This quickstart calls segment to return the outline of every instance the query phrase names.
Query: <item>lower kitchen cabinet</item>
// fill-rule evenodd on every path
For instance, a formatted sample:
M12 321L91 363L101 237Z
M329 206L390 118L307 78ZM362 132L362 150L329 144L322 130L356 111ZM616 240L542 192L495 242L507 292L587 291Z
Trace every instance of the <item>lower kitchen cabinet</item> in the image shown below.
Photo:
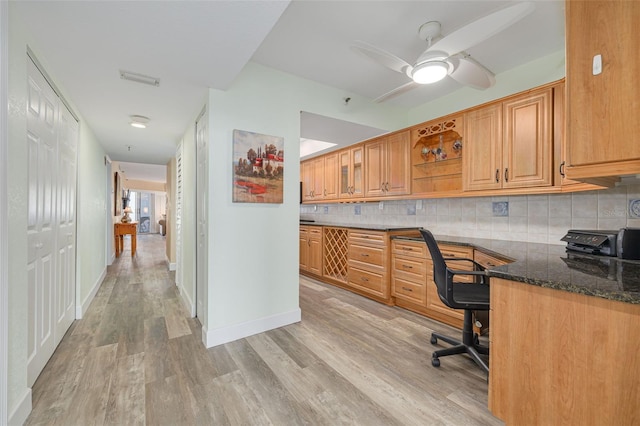
M322 257L323 249L322 228L311 226L300 226L300 269L316 275L322 275Z
M354 230L350 230L349 235L348 276L348 286L353 288L358 292L362 292L371 296L385 303L390 303L390 292L388 283L387 250L387 240L385 232L378 232Z
M391 244L392 250L391 290L396 305L413 311L450 325L461 328L464 314L464 310L451 309L442 303L438 294L436 285L433 279L433 266L430 254L424 242L417 240L394 239ZM441 244L440 249L444 258L451 257L474 259L484 266L497 266L507 262L469 247ZM488 312L478 312L476 318L481 326L476 328L476 332L485 332L488 328ZM464 261L447 261L448 265L453 269L462 270L471 270L471 263ZM472 276L458 276L456 280L471 282Z

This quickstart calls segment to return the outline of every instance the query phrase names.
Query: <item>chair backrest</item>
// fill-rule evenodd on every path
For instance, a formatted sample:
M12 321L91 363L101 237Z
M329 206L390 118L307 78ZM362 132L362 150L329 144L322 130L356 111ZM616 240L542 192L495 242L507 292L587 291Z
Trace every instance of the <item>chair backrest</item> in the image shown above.
M448 306L453 307L451 306L454 302L452 292L452 277L449 273L445 262L441 252L433 235L429 230L419 229L431 255L433 266L433 278L437 288L440 299Z

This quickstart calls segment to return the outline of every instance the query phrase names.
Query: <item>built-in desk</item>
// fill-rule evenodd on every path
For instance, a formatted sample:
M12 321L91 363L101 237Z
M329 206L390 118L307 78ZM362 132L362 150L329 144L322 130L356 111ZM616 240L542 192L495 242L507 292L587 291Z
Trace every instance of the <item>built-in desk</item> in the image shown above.
M589 425L638 424L640 420L640 274L640 262L568 252L563 245L556 245L444 236L435 236L440 244L467 246L493 256L508 256L513 262L487 269L491 278L490 345L491 349L488 404L491 412L509 425Z
M131 254L132 258L136 253L137 233L137 222L132 222L128 223L115 223L114 226L115 250L115 254L116 258L123 252L124 244L124 236L128 234L131 236Z

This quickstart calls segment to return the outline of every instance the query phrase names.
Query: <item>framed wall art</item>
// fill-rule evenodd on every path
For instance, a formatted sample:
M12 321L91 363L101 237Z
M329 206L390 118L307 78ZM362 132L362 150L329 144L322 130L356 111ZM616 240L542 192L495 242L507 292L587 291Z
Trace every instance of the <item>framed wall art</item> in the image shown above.
M284 163L284 138L280 137L261 134L240 130L233 130L233 202L244 203L283 203Z
M122 192L121 187L120 175L118 172L114 172L114 182L113 186L114 202L114 216L120 216L122 213L122 201L120 197Z

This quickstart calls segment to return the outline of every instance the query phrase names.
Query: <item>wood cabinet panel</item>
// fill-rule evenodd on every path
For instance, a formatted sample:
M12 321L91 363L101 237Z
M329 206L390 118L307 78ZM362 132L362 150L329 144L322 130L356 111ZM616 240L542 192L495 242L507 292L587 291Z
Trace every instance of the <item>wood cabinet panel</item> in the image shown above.
M493 104L486 107L466 113L464 119L464 139L463 174L464 190L477 190L500 189L502 185L502 108L500 104Z
M343 150L338 153L339 170L338 181L338 198L358 198L363 196L363 165L364 155L362 146L355 147Z
M503 188L511 188L537 186L551 186L553 182L552 169L553 151L552 140L552 106L553 92L551 88L528 95L503 102L504 135L503 156Z
M299 257L299 269L320 276L322 275L322 255L323 251L322 242L322 227L304 226L300 226Z
M640 359L637 355L640 350L640 306L584 295L494 278L491 282L491 331L490 335L489 410L508 424L540 424L609 425L636 424L640 417Z
M567 177L579 179L640 173L640 145L634 139L640 132L640 84L637 79L640 74L640 62L637 58L640 35L637 26L640 21L640 1L566 1L567 135ZM592 64L594 56L600 54L602 59L602 74L593 75Z
M496 103L468 112L465 116L465 154L463 158L463 177L465 184L464 189L468 191L475 190L491 190L553 186L553 88L545 88L509 98L500 103Z
M323 195L323 200L334 200L338 198L338 176L339 178L338 168L339 160L338 153L333 153L324 156L323 177L323 182L324 186Z
M365 143L365 197L382 197L409 194L411 182L410 175L410 161L409 130L387 136Z

